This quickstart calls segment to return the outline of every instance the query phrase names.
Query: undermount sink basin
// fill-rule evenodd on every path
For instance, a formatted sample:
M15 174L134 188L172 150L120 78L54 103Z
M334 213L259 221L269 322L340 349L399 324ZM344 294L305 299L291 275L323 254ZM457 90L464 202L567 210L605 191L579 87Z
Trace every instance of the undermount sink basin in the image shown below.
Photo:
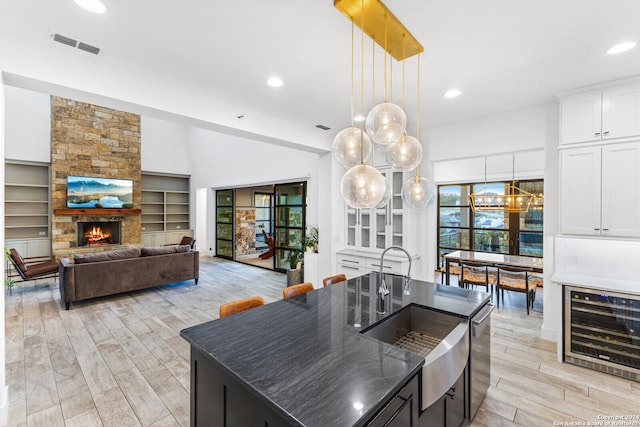
M422 410L426 409L443 396L455 383L466 366L469 355L469 347L468 324L467 319L443 313L415 305L410 305L365 330L361 331L362 335L368 336L417 354L425 358L425 363L422 369Z

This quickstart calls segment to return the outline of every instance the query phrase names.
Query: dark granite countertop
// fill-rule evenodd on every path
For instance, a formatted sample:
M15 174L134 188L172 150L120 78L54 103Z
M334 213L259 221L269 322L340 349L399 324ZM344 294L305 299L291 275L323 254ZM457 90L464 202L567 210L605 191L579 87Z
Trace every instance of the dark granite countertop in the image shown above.
M409 294L402 293L403 277L384 274L387 285L391 291L386 300L386 314L376 314L376 291L378 287L378 273L372 273L342 283L185 329L180 333L191 345L207 355L231 375L247 385L250 391L279 413L287 417L293 425L316 426L338 425L343 426L359 425L366 421L418 371L424 362L424 358L362 335L357 332L412 303L466 317L473 316L489 299L488 293L412 280Z

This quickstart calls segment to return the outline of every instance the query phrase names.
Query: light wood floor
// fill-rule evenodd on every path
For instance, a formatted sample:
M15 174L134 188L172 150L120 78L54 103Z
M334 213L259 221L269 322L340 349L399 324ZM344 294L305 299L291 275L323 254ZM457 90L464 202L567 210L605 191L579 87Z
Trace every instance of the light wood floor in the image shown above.
M216 318L220 303L252 295L262 295L268 303L280 298L287 279L285 275L246 265L212 258L202 258L199 285L194 286L193 281L74 304L68 312L61 308L57 285L42 283L15 290L12 296L5 296L6 342L6 374L9 387L9 426L189 426L189 346L179 335L180 329ZM507 306L495 311L492 320L493 336L492 385L472 426L553 425L554 421L598 421L598 417L637 414L640 400L640 384L556 361L555 344L541 339L539 333L542 319L540 295L531 316L525 314L522 294L509 295Z

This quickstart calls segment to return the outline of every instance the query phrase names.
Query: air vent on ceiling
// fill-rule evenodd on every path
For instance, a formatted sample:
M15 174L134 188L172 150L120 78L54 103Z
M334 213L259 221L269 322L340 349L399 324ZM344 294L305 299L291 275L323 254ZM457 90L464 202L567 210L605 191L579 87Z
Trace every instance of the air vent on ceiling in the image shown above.
M76 48L78 42L75 40L65 36L55 33L57 34L53 34L53 40L60 43Z
M92 46L82 42L80 42L77 47L79 48L77 49L83 50L85 51L96 55L99 54L100 50L99 48Z
M314 126L318 128L327 131L325 130L330 130L330 128L326 126L321 124L316 124L318 125Z
M93 54L98 55L101 49L82 42L79 42L66 36L56 33L52 35L54 41L64 44L68 46L82 50Z

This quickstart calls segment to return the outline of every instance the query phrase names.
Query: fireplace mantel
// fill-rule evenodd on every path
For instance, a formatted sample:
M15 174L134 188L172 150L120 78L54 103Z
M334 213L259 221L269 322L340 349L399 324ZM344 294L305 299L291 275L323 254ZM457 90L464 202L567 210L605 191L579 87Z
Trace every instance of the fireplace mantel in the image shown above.
M132 215L141 214L141 209L113 208L63 208L61 209L54 209L54 213L57 215L112 215L116 214L125 215Z

